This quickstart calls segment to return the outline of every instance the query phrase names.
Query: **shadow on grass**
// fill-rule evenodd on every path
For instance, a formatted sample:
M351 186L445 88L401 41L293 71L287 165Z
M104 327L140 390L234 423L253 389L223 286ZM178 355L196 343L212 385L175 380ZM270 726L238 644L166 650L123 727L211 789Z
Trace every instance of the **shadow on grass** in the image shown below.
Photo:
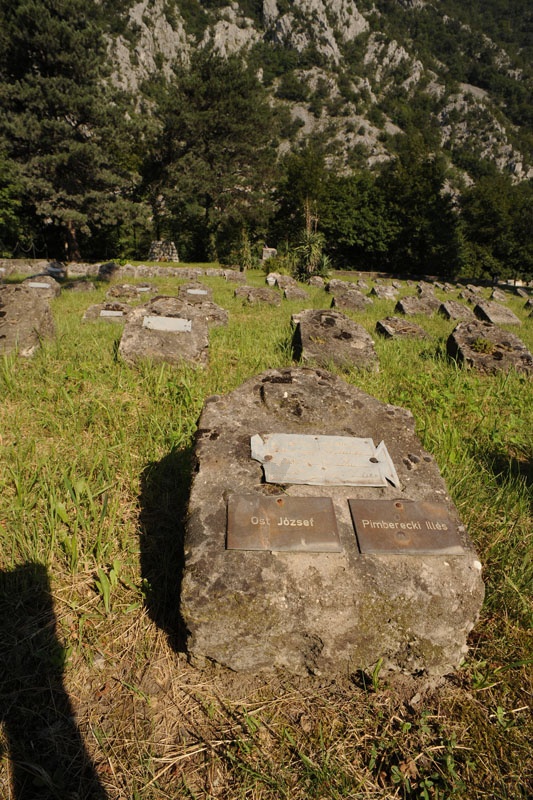
M32 562L8 572L0 572L0 720L3 734L0 740L0 755L10 774L11 793L6 784L4 796L19 800L58 800L105 800L106 795L87 752L75 722L74 712L63 684L63 667L64 651L56 637L56 622L47 572L44 566Z
M148 464L141 475L140 516L141 527L140 546L141 572L144 586L147 608L151 618L167 635L173 650L185 653L186 631L180 612L181 581L184 563L184 537L185 519L190 488L192 455L192 447L172 452L160 461Z

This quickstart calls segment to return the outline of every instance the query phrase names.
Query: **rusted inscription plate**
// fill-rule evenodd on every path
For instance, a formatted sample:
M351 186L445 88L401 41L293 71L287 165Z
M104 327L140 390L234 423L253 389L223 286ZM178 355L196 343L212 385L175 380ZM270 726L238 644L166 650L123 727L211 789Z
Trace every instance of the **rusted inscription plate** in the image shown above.
M339 538L335 514L331 498L305 497L267 497L253 494L245 495L234 494L228 499L227 549L252 550L322 552L342 552Z
M351 500L349 504L361 553L386 554L462 554L464 549L455 524L444 505L427 502L378 500Z

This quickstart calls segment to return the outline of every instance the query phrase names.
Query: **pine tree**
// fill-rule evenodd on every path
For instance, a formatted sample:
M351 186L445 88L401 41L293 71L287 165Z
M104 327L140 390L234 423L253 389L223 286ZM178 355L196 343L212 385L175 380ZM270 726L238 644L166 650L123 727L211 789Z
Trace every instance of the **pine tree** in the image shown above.
M134 168L125 155L129 147L123 139L124 126L119 107L112 104L103 81L104 43L99 24L97 4L78 0L0 0L0 23L3 33L3 50L0 56L0 142L4 143L6 157L15 165L24 209L45 232L56 257L80 258L80 241L99 229L116 227L128 213L128 195L132 188Z

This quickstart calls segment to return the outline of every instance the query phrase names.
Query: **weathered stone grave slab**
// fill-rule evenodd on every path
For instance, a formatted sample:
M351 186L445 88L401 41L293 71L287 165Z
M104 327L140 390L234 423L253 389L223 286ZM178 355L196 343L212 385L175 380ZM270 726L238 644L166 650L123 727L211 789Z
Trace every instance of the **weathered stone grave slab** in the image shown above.
M135 299L144 298L151 294L155 293L157 290L155 287L148 284L139 285L127 284L118 284L111 287L106 294L106 298L124 298Z
M298 286L288 286L283 289L283 295L285 299L290 300L308 300L309 294L305 290Z
M294 326L293 345L295 357L305 363L326 367L333 363L344 369L352 368L378 370L378 359L372 338L362 326L335 310L315 310L309 309L292 316Z
M533 374L533 357L524 344L515 334L501 329L490 322L476 321L470 322L462 322L458 324L447 340L447 351L450 357L482 372L492 374L502 371L506 372L513 368L520 372Z
M428 334L421 326L409 321L404 318L394 317L395 316L376 321L376 331L387 338L420 338L418 339L428 338Z
M520 325L521 321L511 310L495 302L488 301L477 304L474 309L474 313L477 318L498 325L503 324Z
M272 287L276 285L277 278L282 276L281 275L281 274L277 272L271 272L266 276L265 280L268 286Z
M22 284L10 286L0 286L0 354L6 354L15 352L24 357L31 357L39 347L42 339L54 337L55 328L48 298L40 295Z
M224 275L225 279L229 282L246 283L246 273L243 271L229 269L224 271Z
M465 656L467 636L476 621L483 598L481 566L432 456L424 450L415 433L413 416L407 410L382 403L322 369L270 370L248 381L229 395L207 398L199 421L195 450L196 467L190 495L184 548L185 564L181 590L181 613L188 632L187 648L191 661L199 667L211 660L236 671L284 669L296 674L349 674L359 669L370 669L382 658L384 670L441 675L454 670ZM367 483L363 472L353 485L343 485L344 475L365 457L371 470L382 441L395 475L378 486ZM291 483L293 472L314 478L323 464L338 469L338 483ZM266 472L272 457L290 462L285 476Z
M228 324L229 314L226 310L210 300L205 299L200 302L191 302L180 297L164 296L158 296L140 308L139 315L156 315L170 317L184 317L188 319L192 317L198 318L206 322L208 326L220 326Z
M213 293L211 288L200 283L188 283L179 286L178 295L181 299L193 304L201 304L207 301L212 301Z
M162 362L177 365L186 362L205 366L208 356L208 323L199 311L200 306L184 303L176 298L162 298L180 304L179 308L173 305L173 314L165 314L165 307L158 307L156 302L133 310L124 329L119 346L119 354L126 363L131 364L146 360L158 363Z
M507 302L508 298L506 294L502 290L495 288L491 293L490 300L500 303Z
M235 297L241 298L246 303L251 305L258 304L265 304L275 306L279 306L281 302L281 294L276 290L266 287L241 286L236 288L234 293Z
M358 311L364 311L368 305L372 304L372 300L364 295L357 289L352 287L340 290L336 289L332 292L333 296L331 306L332 308L343 309Z
M453 320L474 320L475 316L473 312L469 307L458 301L450 300L443 303L439 306L439 313L448 319Z
M289 275L281 274L277 274L276 277L275 283L274 285L283 290L287 288L297 288L298 284L295 278Z
M398 296L398 290L391 285L375 285L370 292L370 294L382 299L396 300Z
M308 284L311 286L320 288L324 287L325 283L324 278L318 275L311 275L308 280Z
M429 293L419 296L405 296L398 301L395 307L395 311L406 315L414 315L418 314L425 315L432 315L441 306L441 301L437 299L435 295Z
M117 301L113 302L109 301L108 302L91 305L85 312L82 319L84 322L97 320L115 323L125 323L132 310L131 306Z
M47 298L58 297L61 292L61 284L51 276L45 274L43 275L38 275L25 279L22 283L23 286Z

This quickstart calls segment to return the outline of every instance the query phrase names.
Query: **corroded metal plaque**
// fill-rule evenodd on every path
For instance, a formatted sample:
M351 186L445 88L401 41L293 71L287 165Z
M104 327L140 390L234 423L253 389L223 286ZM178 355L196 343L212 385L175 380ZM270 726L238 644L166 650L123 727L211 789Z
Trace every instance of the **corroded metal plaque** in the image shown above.
M255 494L241 495L236 494L229 497L227 512L227 534L226 549L315 552L342 552L339 538L335 514L331 498L315 497L264 496Z
M465 551L455 523L451 518L445 505L428 502L419 502L404 500L359 500L349 499L349 505L357 536L360 551L364 554L461 554Z
M251 457L263 464L265 479L268 483L293 484L361 486L383 487L391 484L397 488L400 484L394 465L383 441L376 447L372 439L342 436L309 435L277 433L251 436Z
M170 317L154 315L148 315L143 318L143 327L150 330L179 333L192 331L192 320L176 317Z

